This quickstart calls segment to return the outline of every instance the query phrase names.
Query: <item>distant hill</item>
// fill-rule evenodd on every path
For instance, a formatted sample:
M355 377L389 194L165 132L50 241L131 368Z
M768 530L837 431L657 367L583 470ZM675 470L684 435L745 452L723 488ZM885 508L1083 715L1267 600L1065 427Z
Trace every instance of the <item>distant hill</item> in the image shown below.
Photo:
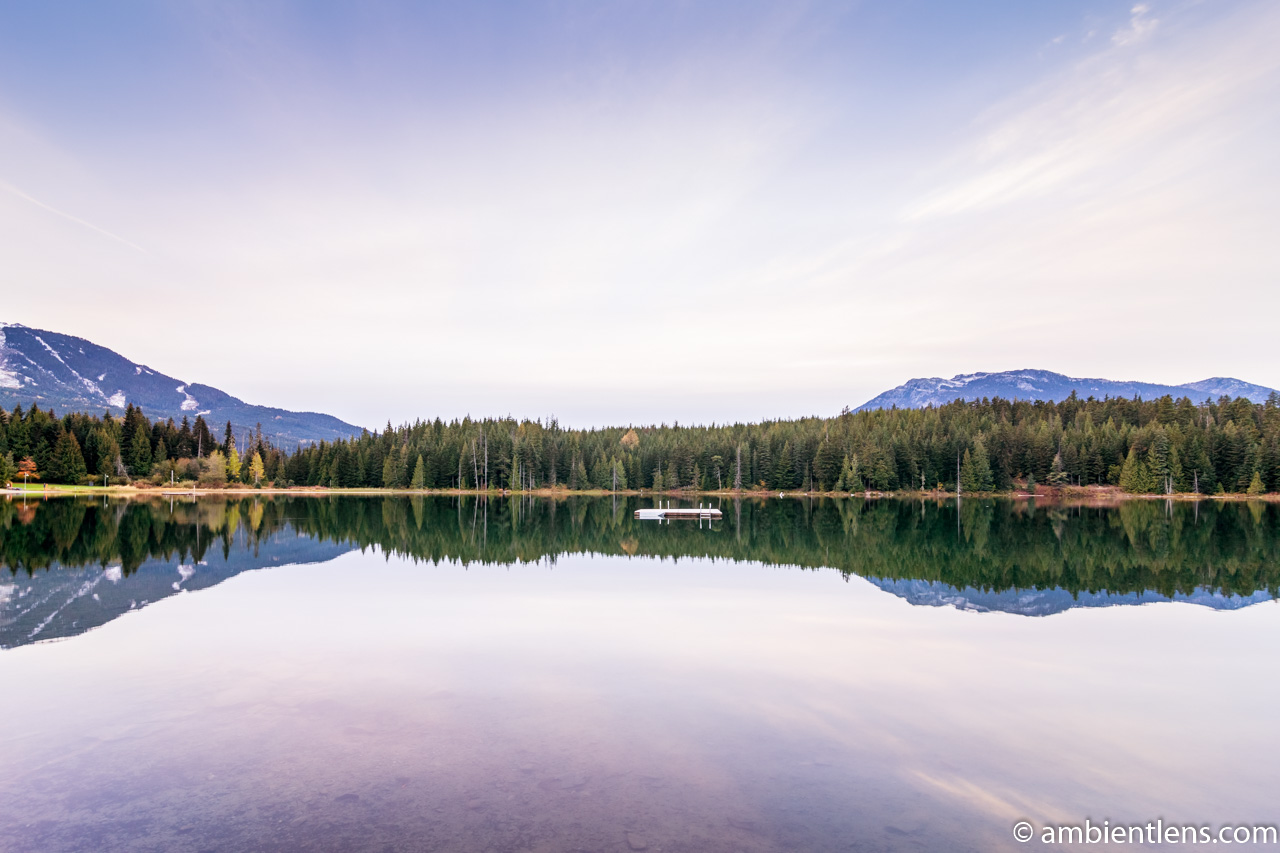
M1187 397L1198 402L1208 398L1216 399L1221 396L1245 397L1255 402L1264 402L1275 390L1232 378L1220 377L1174 386L1153 383L1086 378L1075 378L1044 370L1018 370L1005 372L963 374L947 379L937 377L913 379L866 402L858 410L889 408L917 408L948 403L959 399L966 400L997 397L1005 399L1059 401L1066 399L1074 390L1080 398L1139 397L1149 400L1164 396Z
M0 405L10 410L16 405L27 407L34 403L62 414L74 411L123 413L127 404L138 406L152 420L203 416L216 434L228 420L239 435L261 423L264 433L277 444L287 447L322 440L333 440L361 434L362 429L326 414L292 411L249 404L218 389L173 378L84 339L14 324L0 324Z
M3 573L8 584L0 583L0 649L9 649L37 642L74 637L179 593L205 590L245 571L289 565L328 562L358 547L354 543L325 541L287 529L272 533L249 547L234 547L224 555L220 546L206 551L204 560L182 564L179 551L171 559L149 558L127 576L120 565L74 567L60 566L31 574Z
M1073 609L1148 604L1173 601L1200 605L1215 610L1238 610L1274 599L1266 590L1256 591L1247 596L1227 593L1201 586L1189 593L1179 591L1168 595L1154 591L1117 593L1104 590L1098 592L1070 591L1060 588L1017 588L1005 590L981 590L970 587L960 588L936 581L868 578L870 583L917 606L951 607L976 612L1002 612L1028 616L1047 616Z

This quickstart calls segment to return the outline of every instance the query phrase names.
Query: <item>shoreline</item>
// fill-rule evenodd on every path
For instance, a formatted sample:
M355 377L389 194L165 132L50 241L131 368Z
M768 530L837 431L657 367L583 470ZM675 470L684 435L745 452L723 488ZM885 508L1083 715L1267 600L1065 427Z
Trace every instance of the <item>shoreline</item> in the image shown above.
M651 490L572 490L560 487L527 490L477 489L408 489L301 487L248 487L222 488L138 485L74 486L57 484L42 488L0 489L0 495L7 497L57 497L81 495L114 495L160 497L235 495L357 496L441 496L532 497L559 499L574 497L649 497L670 500L692 501L700 498L741 499L798 499L802 498L845 499L849 498L947 501L957 499L956 492L931 490L866 491L859 493L773 490L679 490L655 492ZM1280 492L1260 495L1180 493L1168 494L1129 494L1111 486L1059 487L1038 487L1034 494L1020 491L962 493L958 498L1032 500L1078 505L1109 505L1132 500L1163 500L1185 502L1212 501L1236 502L1243 501L1280 502Z

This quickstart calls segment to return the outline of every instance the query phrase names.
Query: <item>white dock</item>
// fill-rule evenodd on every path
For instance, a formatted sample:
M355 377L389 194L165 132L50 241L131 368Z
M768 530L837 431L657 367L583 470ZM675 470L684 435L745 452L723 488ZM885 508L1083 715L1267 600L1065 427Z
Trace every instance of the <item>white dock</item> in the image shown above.
M634 518L643 520L696 519L719 519L723 516L720 509L700 506L696 507L677 508L663 507L635 510Z

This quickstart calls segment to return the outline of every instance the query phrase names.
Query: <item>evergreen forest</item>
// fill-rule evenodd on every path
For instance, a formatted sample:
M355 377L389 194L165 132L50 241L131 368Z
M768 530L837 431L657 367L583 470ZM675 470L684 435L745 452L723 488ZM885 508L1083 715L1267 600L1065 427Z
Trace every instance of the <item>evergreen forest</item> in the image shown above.
M724 517L708 529L690 522L663 524L633 518L644 498L501 496L331 496L320 498L268 495L170 501L147 499L102 502L87 498L32 502L0 501L0 564L11 577L29 577L51 569L119 565L126 576L155 560L169 589L175 562L195 565L237 551L258 554L261 566L272 565L280 548L300 536L424 561L514 565L578 554L718 559L835 570L869 578L931 581L983 590L1038 589L1122 593L1151 590L1167 596L1204 589L1246 596L1262 590L1275 595L1280 584L1280 506L1262 502L1191 503L1131 500L1114 507L1033 506L1032 502L982 499L942 500L723 499Z
M92 483L165 482L345 488L529 490L562 488L572 490L883 492L936 489L976 494L1046 486L1112 485L1132 494L1260 494L1280 491L1280 394L1262 403L1224 397L1216 401L1069 398L1058 403L987 399L923 408L844 412L835 417L702 426L661 425L576 429L563 427L555 420L475 419L419 421L333 442L321 442L288 449L272 446L259 429L236 436L230 424L217 431L199 417L153 422L131 405L123 417L74 413L61 417L33 406L0 413L0 482Z

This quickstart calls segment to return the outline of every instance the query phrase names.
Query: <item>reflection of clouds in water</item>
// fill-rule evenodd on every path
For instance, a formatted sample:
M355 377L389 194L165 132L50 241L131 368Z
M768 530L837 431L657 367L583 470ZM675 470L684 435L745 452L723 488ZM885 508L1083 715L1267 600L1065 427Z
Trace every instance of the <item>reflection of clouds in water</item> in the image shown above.
M195 595L175 598L67 643L0 655L0 678L22 688L0 695L0 715L28 720L21 736L0 734L8 770L0 791L0 841L20 849L75 850L104 819L141 822L115 837L179 850L260 843L364 849L405 842L459 849L626 849L630 832L652 850L683 844L701 850L847 849L851 837L885 849L994 849L1017 816L1064 822L1107 808L1141 812L1261 804L1278 740L1266 712L1277 690L1260 680L1278 630L1256 607L1221 620L1203 608L1183 606L1076 611L1046 621L912 606L858 579L743 564L573 556L549 566L415 565L379 554L348 553L329 563L244 573ZM1204 695L1174 701L1187 668L1199 672ZM88 748L68 740L68 731L92 734ZM1230 718L1231 731L1201 723ZM1169 735L1195 730L1195 744Z

